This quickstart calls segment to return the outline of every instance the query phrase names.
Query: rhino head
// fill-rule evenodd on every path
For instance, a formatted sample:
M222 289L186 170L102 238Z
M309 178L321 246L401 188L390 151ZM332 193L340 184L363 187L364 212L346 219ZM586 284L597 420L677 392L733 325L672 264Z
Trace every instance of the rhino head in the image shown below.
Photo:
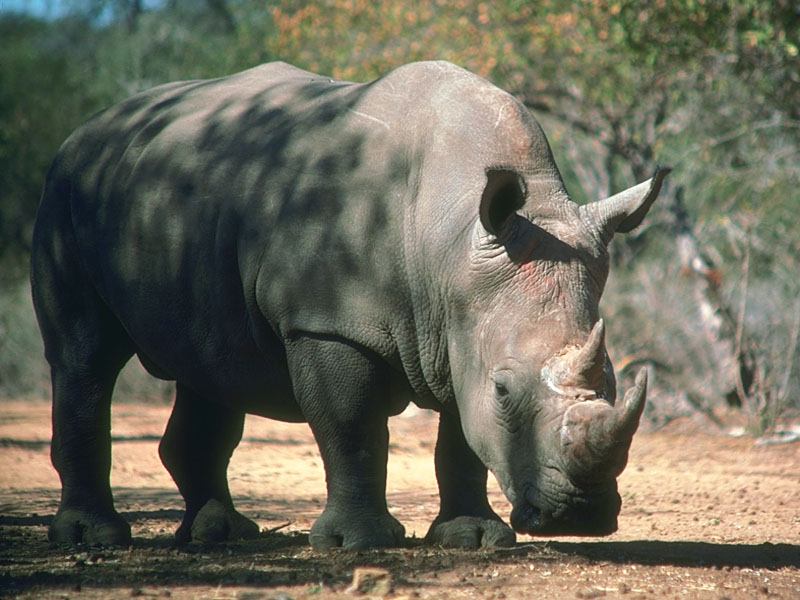
M668 169L658 169L652 179L607 199L581 206L570 201L560 180L547 183L511 170L489 169L486 175L479 216L470 234L469 273L465 278L458 324L452 329L448 344L455 397L466 439L475 453L494 474L512 505L511 523L516 532L540 535L605 535L616 530L621 501L615 481L627 462L628 451L646 401L646 372L641 371L621 402L617 402L614 372L605 347L605 329L598 306L608 273L608 245L614 234L636 228L656 198Z

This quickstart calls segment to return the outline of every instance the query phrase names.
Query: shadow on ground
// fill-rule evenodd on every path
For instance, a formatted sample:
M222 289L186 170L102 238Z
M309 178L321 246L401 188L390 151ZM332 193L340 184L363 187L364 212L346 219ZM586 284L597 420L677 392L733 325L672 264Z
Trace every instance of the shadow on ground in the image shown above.
M285 586L343 586L351 579L354 567L367 565L388 568L397 584L405 586L437 585L439 574L457 570L463 572L499 565L537 565L551 569L570 566L606 563L695 567L773 569L800 567L800 546L787 544L740 545L690 542L631 541L627 542L536 542L503 549L466 551L427 546L420 539L410 539L406 548L359 552L337 551L317 554L309 548L307 535L299 533L267 532L254 540L211 546L195 544L175 546L171 535L166 534L144 539L135 539L130 548L69 547L50 544L45 539L46 519L32 520L3 517L0 525L0 595L16 595L32 589L64 588L126 588L214 585L267 588ZM125 514L132 521L153 516L134 513ZM169 511L158 511L157 517L173 519L176 515Z
M680 541L626 541L624 542L600 542L582 543L560 542L552 543L547 546L557 552L567 555L584 557L595 561L600 560L622 563L632 563L652 565L761 568L774 569L785 567L800 567L800 545L763 543L758 545L746 544L721 544L702 542Z

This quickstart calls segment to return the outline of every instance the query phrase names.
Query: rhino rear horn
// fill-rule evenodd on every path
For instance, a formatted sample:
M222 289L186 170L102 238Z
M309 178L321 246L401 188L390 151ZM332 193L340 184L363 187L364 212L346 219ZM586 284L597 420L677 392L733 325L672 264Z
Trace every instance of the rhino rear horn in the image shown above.
M627 233L639 225L659 194L664 179L671 171L670 167L657 167L652 178L610 197L581 207L581 214L591 227L598 231L606 244L608 243L616 232Z
M599 389L603 385L606 359L605 344L605 328L603 319L599 319L592 329L587 341L573 357L570 366L570 372L575 379L589 387Z
M566 352L553 358L546 363L543 373L546 381L553 385L559 390L572 390L573 392L591 395L603 390L605 383L606 352L604 343L605 337L605 328L603 319L599 319L592 328L587 340L582 346L569 348Z

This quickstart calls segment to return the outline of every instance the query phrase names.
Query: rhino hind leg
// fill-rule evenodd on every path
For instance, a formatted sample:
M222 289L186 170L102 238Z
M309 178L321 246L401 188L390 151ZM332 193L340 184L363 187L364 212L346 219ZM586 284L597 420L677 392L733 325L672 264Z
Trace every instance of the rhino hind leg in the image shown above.
M287 345L287 354L295 395L312 430L320 450L326 473L327 499L325 509L312 527L309 538L313 549L324 551L337 547L353 550L403 545L405 532L403 527L388 511L385 494L388 451L389 379L388 367L368 351L345 340L320 336L301 336Z
M48 182L38 216L31 259L32 293L52 380L52 431L51 458L61 480L62 492L59 508L49 527L48 537L54 542L126 545L131 539L130 526L115 510L109 479L111 464L111 398L117 375L133 353L133 346L126 332L96 292L87 273L71 228L63 225L70 222L69 205L65 200L65 188L57 180Z
M241 439L245 416L244 412L231 410L223 405L206 400L178 382L174 408L159 447L161 460L175 481L186 503L185 516L175 535L179 544L191 541L215 542L258 537L259 526L235 510L228 486L227 469L231 455Z
M487 469L469 447L464 437L458 416L443 412L440 416L439 430L435 454L436 475L440 491L440 511L425 537L428 542L444 546L468 548L510 546L515 543L516 538L512 529L506 525L492 509L487 499Z
M131 527L115 510L109 480L111 461L110 416L110 401L113 381L108 381L109 377L98 377L92 369L68 369L53 366L53 437L50 455L62 481L62 494L59 508L50 525L48 534L50 541L71 544L127 545L131 539Z

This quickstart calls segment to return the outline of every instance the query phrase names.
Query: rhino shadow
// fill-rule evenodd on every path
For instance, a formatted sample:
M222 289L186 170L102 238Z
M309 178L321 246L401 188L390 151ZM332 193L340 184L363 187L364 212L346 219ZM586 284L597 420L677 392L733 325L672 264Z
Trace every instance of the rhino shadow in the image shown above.
M783 543L775 544L768 542L757 544L732 544L686 541L638 540L622 542L594 542L590 543L550 542L547 547L560 553L623 564L663 565L693 567L732 567L778 569L787 567L800 568L800 545Z

